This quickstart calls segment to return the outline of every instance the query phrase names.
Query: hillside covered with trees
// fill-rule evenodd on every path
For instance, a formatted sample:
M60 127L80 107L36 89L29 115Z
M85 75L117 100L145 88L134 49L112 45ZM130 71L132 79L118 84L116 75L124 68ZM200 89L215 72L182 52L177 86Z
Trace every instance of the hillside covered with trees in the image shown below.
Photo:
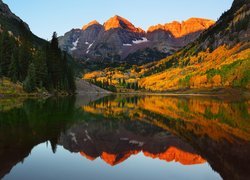
M62 52L58 47L58 42L56 33L54 33L51 42L44 45L46 46L36 47L24 38L17 38L9 31L1 30L0 37L0 76L1 80L0 82L0 86L4 86L3 82L3 78L8 78L15 83L19 82L23 84L24 90L29 93L35 92L39 89L53 93L65 92L66 93L74 93L75 89L74 75L72 69L69 64L67 58L67 54Z
M0 95L20 95L29 93L36 94L46 93L55 94L71 94L75 92L75 86L73 69L74 63L70 56L60 50L58 46L58 41L57 34L54 33L51 41L49 42L38 37L32 33L28 25L20 18L13 13L12 13L7 4L0 0Z

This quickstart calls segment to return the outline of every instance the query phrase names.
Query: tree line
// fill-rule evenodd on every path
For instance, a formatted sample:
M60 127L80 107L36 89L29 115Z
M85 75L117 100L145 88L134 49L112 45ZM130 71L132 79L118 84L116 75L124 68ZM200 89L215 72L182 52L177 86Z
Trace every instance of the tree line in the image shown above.
M14 37L11 33L3 30L0 34L0 78L6 77L11 79L11 81L16 82L22 82L23 84L24 90L30 93L34 92L38 89L44 89L50 92L63 92L74 93L76 86L75 88L74 74L72 69L68 62L66 53L61 51L58 46L58 40L56 32L53 34L52 39L45 47L34 48L32 44L28 41L23 38L18 38Z
M115 85L111 83L112 81L111 79L99 81L95 78L90 80L91 83L96 85L97 86L102 88L113 92L117 92L118 90L119 89ZM141 89L138 83L139 82L128 82L124 79L119 78L118 80L119 86L123 87L124 88L134 90L136 91Z

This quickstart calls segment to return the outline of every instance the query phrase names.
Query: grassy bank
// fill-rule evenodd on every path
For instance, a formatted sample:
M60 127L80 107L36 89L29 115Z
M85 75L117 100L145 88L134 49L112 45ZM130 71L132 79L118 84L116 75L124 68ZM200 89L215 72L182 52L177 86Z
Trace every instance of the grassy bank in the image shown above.
M23 88L23 84L18 82L16 83L11 82L8 78L4 78L0 80L0 97L43 97L50 96L50 94L46 91L39 89L37 89L37 91L33 93L29 93L25 92Z

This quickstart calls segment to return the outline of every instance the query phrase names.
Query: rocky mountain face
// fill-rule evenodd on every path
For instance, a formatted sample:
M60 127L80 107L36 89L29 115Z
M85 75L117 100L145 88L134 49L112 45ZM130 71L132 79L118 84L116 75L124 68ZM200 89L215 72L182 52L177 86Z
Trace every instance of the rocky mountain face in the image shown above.
M178 162L183 165L191 165L202 164L206 162L190 145L180 140L179 138L172 135L157 128L151 127L149 134L138 132L128 128L123 124L119 124L116 132L109 127L105 127L100 123L88 123L83 122L73 126L60 136L59 142L63 147L71 152L78 153L89 160L93 161L100 157L103 161L112 166L122 163L127 160L133 155L141 153L150 158L163 160L167 162ZM143 130L149 126L143 125L139 123L131 123L131 121L129 126L144 128Z
M1 0L0 1L0 30L2 30L4 29L8 31L16 37L25 39L35 45L41 46L41 45L46 43L45 41L36 36L31 32L29 27L27 23L26 23L21 19L13 13L12 13L7 4L6 4Z
M24 23L25 27L28 29L29 29L28 25L21 20L19 17L12 13L7 4L6 4L2 2L4 1L0 0L0 15L5 17L8 18L14 19L21 23Z
M187 21L181 23L177 22L169 23L171 24L153 26L146 32L140 28L136 27L126 19L119 16L114 16L102 25L96 21L93 21L86 25L81 29L73 29L60 38L59 36L59 44L62 49L72 54L75 58L79 59L103 62L103 61L114 62L124 61L129 62L131 58L136 57L140 62L140 59L148 59L145 55L150 54L143 51L149 48L156 54L159 53L164 53L165 56L193 41L206 29L213 25L213 21L204 19L192 18ZM153 56L149 55L150 59Z
M164 24L166 25L159 24L155 26L152 26L148 29L147 38L154 43L154 46L158 48L160 51L167 52L172 49L177 50L182 47L186 46L188 43L192 42L199 37L200 34L205 30L212 26L215 22L211 20L198 18L191 18L186 21L181 22L173 21L175 22Z
M232 6L229 10L222 14L220 18L212 28L201 36L198 40L199 41L194 42L193 46L195 45L199 46L199 49L207 49L205 48L215 49L220 46L227 44L230 47L236 46L234 45L241 43L241 45L247 44L249 45L250 37L250 1L248 0L234 0ZM245 46L245 48L250 48L248 47L250 46Z

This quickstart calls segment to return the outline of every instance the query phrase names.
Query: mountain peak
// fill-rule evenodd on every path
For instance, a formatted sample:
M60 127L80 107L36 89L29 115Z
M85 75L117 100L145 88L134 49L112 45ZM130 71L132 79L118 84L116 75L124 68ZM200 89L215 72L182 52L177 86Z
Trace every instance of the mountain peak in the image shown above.
M179 38L187 35L193 33L205 30L209 28L210 26L214 25L215 21L207 19L199 18L192 17L185 21L180 22L176 21L169 23L162 25L164 24L159 24L155 26L151 26L148 30L149 33L152 32L159 30L164 30L162 31L170 32L175 38Z
M142 29L138 28L137 28L130 22L126 19L120 16L116 15L115 16L111 18L107 21L104 23L104 27L106 31L110 30L111 29L115 29L119 28L126 29L130 31L141 33L145 32Z
M85 30L94 25L100 25L100 23L98 21L95 20L91 21L91 22L87 24L82 27L82 30Z
M207 29L208 28L212 25L215 24L215 21L210 19L200 18L194 17L192 17L187 20L183 22L186 23L198 23L202 25Z

